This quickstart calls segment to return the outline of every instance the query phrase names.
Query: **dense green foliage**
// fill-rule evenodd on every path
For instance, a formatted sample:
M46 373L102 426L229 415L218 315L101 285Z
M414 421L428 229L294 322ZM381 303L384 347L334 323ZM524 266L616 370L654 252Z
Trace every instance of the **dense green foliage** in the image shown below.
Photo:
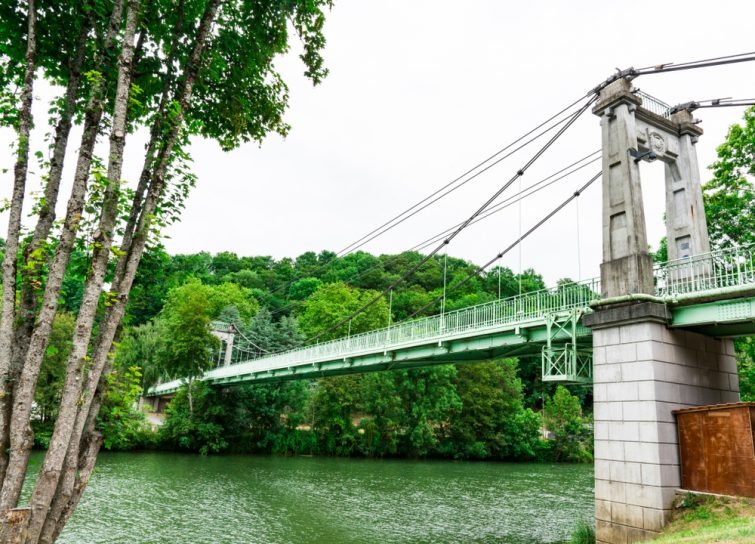
M712 246L718 248L733 246L746 246L755 244L755 187L752 182L755 178L755 106L745 112L742 124L732 125L728 131L726 139L717 149L717 160L710 166L714 177L704 186L706 215ZM755 400L755 343L751 337L736 340L737 359L742 400Z
M194 385L194 414L190 413L187 388L182 388L168 407L166 423L160 430L161 441L168 447L203 452L261 452L380 457L388 456L480 459L585 461L590 458L585 452L588 442L579 443L578 455L567 456L562 451L574 452L555 441L541 439L542 417L521 404L521 384L516 377L516 365L512 360L448 366L321 379L315 383L289 382L211 389L200 383ZM572 430L588 424L582 417L570 413L566 425ZM590 431L586 428L576 433L588 438ZM579 406L577 397L568 397Z
M572 462L591 461L592 434L587 423L582 416L582 409L577 398L573 396L563 386L558 386L555 394L546 401L544 411L544 420L548 429L554 434L554 440L552 445L554 457L557 461L568 461Z
M714 177L704 186L706 215L712 246L721 248L732 245L744 246L755 242L755 188L752 183L755 178L755 106L745 112L743 124L731 125L725 141L717 149L717 160L710 166Z
M251 353L290 349L327 330L367 302L422 258L418 252L376 256L362 251L338 258L333 252L306 253L296 258L240 257L230 252L171 256L156 246L146 256L128 306L126 328L116 356L116 370L101 421L107 447L120 448L147 445L155 439L164 447L206 452L262 452L376 456L433 456L464 459L547 459L580 463L591 460L590 388L558 387L541 381L539 363L528 360L502 360L302 381L212 389L198 383L180 391L168 408L166 422L157 436L148 437L143 414L132 407L140 386L148 387L160 379L198 376L222 358L217 340L210 332L211 320L232 323ZM706 185L706 205L715 245L751 243L754 203L750 181L755 117L750 110L744 127L733 127L713 167L714 179ZM382 299L352 321L327 334L326 338L362 333L404 319L437 297L443 290L444 258L427 261L388 301ZM447 296L447 310L545 287L541 277L530 269L519 276L508 269L494 269L475 278ZM64 361L73 318L68 313L58 316L43 370L37 402L41 424L50 419L61 379L59 359ZM755 346L749 337L737 341L742 399L755 399ZM81 278L74 267L67 277L62 302L73 310L81 292ZM451 284L472 271L474 264L449 256L446 273ZM736 209L740 226L732 226L727 219L730 209ZM441 310L437 304L422 311L427 315ZM551 439L542 439L546 427Z
M58 314L54 320L49 344L45 353L35 394L35 404L36 412L34 420L35 444L46 448L51 436L57 412L65 376L65 365L72 346L71 339L75 323L75 317L69 313L63 312Z
M569 544L595 544L596 537L595 536L595 529L592 524L591 524L585 520L579 520L572 532Z
M560 388L555 399L563 404L569 398L578 408L568 413L563 424L569 427L557 440L542 440L543 419L537 411L555 390L539 382L539 365L529 361L504 360L454 366L449 365L302 381L211 389L198 382L183 388L169 405L165 424L159 431L159 442L165 447L204 452L256 452L301 453L350 456L433 456L466 459L556 460L581 461L590 459L584 448L588 422L582 418L580 399ZM166 291L164 306L138 303L139 316L151 320L132 326L117 355L124 366L141 359L147 386L160 377L186 376L215 364L221 355L209 356L208 323L214 319L235 325L238 342L253 352L287 350L328 329L371 299L421 257L417 253L376 257L363 252L338 259L325 251L318 256L310 252L296 259L239 258L229 253L169 257L164 254L155 260L167 265L157 279ZM429 261L389 303L382 299L341 329L328 332L327 337L355 334L380 327L414 312L442 292L443 261L438 259ZM499 284L503 297L522 290L543 288L542 279L530 270L519 279L509 270L495 270L472 281L463 291L449 295L448 306L461 306L498 297ZM198 343L190 348L200 362L181 367L173 364L170 354L185 335ZM471 263L449 257L447 273L461 277L475 268ZM527 383L519 378L519 367L527 368ZM150 285L153 277L141 277L141 286ZM156 313L148 317L142 311L153 307ZM156 284L141 291L155 293ZM132 323L142 320L131 314ZM580 435L576 447L573 434ZM260 300L263 308L254 313Z

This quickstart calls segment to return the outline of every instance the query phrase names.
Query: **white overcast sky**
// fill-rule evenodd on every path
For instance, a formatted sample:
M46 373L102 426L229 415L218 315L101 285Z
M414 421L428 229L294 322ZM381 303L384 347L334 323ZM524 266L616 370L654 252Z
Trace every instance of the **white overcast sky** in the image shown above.
M316 88L305 77L295 49L278 63L290 87L290 108L285 118L293 127L287 139L272 136L260 147L251 143L226 154L213 142L195 141L191 147L199 180L180 224L171 227L165 244L170 253L233 251L240 255L296 256L308 250L340 249L453 178L594 87L618 67L639 67L667 62L681 62L755 50L752 30L755 2L644 1L554 1L509 2L488 0L337 0L325 28L328 43L324 54L331 74ZM530 147L364 248L375 253L397 253L465 218L516 171L536 148ZM640 77L634 85L670 103L720 97L749 98L755 97L755 63ZM536 268L550 284L562 277L578 277L576 206L572 204L522 245L522 266ZM463 232L449 247L449 254L483 263L512 241L519 231L518 208L514 206ZM599 119L588 112L524 177L523 188L600 147ZM600 185L596 182L580 200L581 277L597 276L600 259ZM705 134L697 145L703 180L729 125L741 119L742 108L697 110ZM650 242L654 245L663 234L663 173L661 164L643 165L643 183ZM522 206L522 228L526 229L598 170L597 164L527 201ZM124 176L133 182L141 166L143 136L128 142ZM40 88L35 114L43 130L45 91ZM2 175L0 197L10 196L12 169ZM503 263L518 271L519 253L514 250ZM0 132L0 149L7 150L13 134ZM2 167L13 166L11 152L2 151ZM69 187L73 154L69 154L67 176Z

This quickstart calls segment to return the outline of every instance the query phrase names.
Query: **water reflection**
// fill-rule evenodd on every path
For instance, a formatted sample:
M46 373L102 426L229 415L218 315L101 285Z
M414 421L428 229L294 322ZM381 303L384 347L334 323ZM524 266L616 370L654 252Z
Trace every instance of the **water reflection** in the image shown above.
M593 510L593 475L591 466L477 463L233 456L207 457L161 453L103 454L79 509L59 540L65 544L127 543L131 544L184 543L261 544L484 543L528 544L564 541L578 518L591 518Z

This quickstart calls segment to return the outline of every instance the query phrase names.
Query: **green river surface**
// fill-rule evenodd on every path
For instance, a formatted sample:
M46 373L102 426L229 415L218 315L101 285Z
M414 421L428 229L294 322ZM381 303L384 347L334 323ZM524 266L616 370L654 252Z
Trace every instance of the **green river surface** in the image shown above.
M547 543L567 540L578 518L593 519L593 468L588 465L512 464L499 463L256 456L203 456L168 453L102 453L80 506L58 542L62 544L225 543L229 544L462 543ZM35 453L30 469L35 470L42 457Z

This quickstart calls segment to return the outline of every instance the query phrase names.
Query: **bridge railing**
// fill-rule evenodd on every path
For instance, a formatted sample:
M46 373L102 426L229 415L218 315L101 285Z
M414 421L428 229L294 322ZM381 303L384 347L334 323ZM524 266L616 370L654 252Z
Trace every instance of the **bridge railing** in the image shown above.
M642 99L642 107L650 112L665 118L671 118L671 106L660 100L648 94L637 90L636 95Z
M674 297L680 295L738 287L755 284L755 245L740 247L726 248L706 254L689 257L672 261L658 265L655 269L656 295Z
M494 301L433 316L400 323L390 327L257 358L247 352L244 359L233 357L231 365L209 371L208 376L220 378L308 364L389 350L478 333L484 334L496 328L546 320L546 316L589 307L590 303L600 298L600 280L594 279L580 282L562 282L559 286ZM695 293L704 294L741 287L755 287L755 245L745 247L729 248L657 265L654 269L656 296L671 297ZM170 382L177 387L180 381Z
M565 282L554 288L531 292L437 315L418 319L376 330L263 357L254 361L255 372L287 367L290 363L303 364L316 361L350 356L361 352L381 350L432 339L449 337L454 335L543 318L545 315L588 307L591 301L599 298L600 284L598 278L580 282ZM213 371L213 375L234 374L238 371L231 366ZM253 362L244 360L241 364Z

